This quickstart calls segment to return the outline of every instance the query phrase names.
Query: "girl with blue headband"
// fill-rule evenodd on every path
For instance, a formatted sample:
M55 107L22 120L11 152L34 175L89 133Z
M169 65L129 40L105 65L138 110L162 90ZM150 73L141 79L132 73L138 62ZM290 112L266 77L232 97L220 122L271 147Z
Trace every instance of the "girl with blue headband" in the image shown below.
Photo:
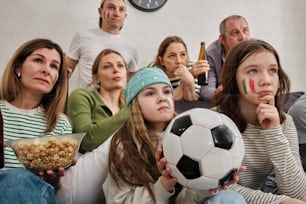
M168 78L162 70L158 68L145 68L136 73L128 82L125 92L126 102L128 106L128 119L118 131L114 134L110 144L109 161L109 172L103 187L107 203L190 203L225 203L233 203L237 204L246 202L241 195L233 191L221 191L213 196L210 195L216 191L200 191L184 188L179 190L175 188L178 179L170 176L171 169L166 166L167 159L162 157L162 150L160 145L164 130L175 115L173 95L173 89ZM239 178L235 176L235 182Z

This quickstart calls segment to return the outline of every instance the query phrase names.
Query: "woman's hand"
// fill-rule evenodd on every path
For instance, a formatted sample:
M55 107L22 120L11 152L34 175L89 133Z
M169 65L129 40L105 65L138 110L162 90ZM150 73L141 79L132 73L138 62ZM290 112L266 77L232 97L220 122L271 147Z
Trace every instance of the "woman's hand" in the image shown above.
M259 123L262 129L268 129L277 127L280 125L280 121L278 112L275 106L274 100L274 96L272 95L262 95L264 96L259 96L259 103L256 111Z
M306 204L306 202L304 202L304 201L293 198L289 198L280 203L283 204Z
M175 76L179 77L182 83L187 84L194 86L194 78L190 71L189 71L187 67L181 64L182 65L177 65L179 66L175 69L174 74Z
M166 190L171 193L174 189L174 187L177 181L178 180L170 175L171 171L171 167L166 167L167 160L165 159L167 158L161 157L162 153L162 148L159 146L157 149L155 156L156 157L157 165L158 168L161 173L160 180L161 183Z
M238 182L239 181L239 177L240 173L241 173L246 170L246 166L240 166L240 168L238 170L234 175L232 179L229 183L225 184L218 188L214 189L210 189L209 191L209 195L212 195L216 193L220 190L226 190L228 189L228 185L230 185Z
M202 74L209 70L210 68L207 60L200 60L196 62L192 65L192 68L188 71L190 71L194 78L198 77L198 75Z
M54 186L55 190L59 190L61 186L60 177L64 176L65 174L65 168L61 167L60 166L57 170L53 170L39 171L38 174L42 179L53 186ZM75 165L77 161L78 160L74 159L71 165Z
M64 176L65 172L65 169L61 167L55 171L53 170L39 171L38 174L42 179L53 186L54 186L55 190L59 190L61 186L60 179L60 177Z

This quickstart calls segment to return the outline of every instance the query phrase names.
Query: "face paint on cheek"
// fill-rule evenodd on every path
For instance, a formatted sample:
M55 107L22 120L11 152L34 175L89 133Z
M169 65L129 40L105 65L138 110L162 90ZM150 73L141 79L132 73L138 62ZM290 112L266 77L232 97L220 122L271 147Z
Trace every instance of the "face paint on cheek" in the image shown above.
M104 13L104 17L108 19L110 15L109 11L105 11Z
M172 99L168 98L167 100L167 104L170 109L172 106Z
M242 82L243 87L245 94L252 93L256 93L254 80L250 78L245 78L247 79L243 79Z

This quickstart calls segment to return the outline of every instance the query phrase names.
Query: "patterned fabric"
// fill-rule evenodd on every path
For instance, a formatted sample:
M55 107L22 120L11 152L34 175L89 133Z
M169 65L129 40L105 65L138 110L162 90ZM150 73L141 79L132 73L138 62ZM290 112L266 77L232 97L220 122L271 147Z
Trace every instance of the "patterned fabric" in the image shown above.
M0 104L0 108L2 113L4 124L3 122L4 130L4 141L9 140L21 139L28 138L33 138L38 137L44 135L56 135L67 134L72 132L72 128L70 123L67 117L63 114L60 116L56 126L52 131L46 134L44 132L46 128L46 119L45 114L43 109L39 107L31 110L20 109L1 99ZM22 167L15 154L11 148L8 147L4 149L5 161L5 168L11 168Z
M280 127L263 130L260 126L248 124L246 130L242 133L245 146L245 155L242 164L247 167L246 171L240 174L238 183L230 186L231 189L239 192L246 198L247 203L258 204L266 203L273 204L278 204L285 200L288 196L294 198L306 201L306 176L301 164L299 153L297 133L291 116L286 114L286 119ZM258 190L271 172L274 168L275 176L275 180L277 184L278 192L281 195L276 195Z

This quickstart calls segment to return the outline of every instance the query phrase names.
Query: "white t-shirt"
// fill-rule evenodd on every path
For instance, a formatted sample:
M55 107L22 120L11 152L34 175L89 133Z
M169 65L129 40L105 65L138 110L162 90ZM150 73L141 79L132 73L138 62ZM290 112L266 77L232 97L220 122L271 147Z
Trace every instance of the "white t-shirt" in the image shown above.
M78 79L77 86L80 88L86 88L88 84L92 81L92 74L91 76L92 69L92 65L97 55L104 49L109 48L114 50L120 53L124 58L128 65L128 72L136 72L138 68L137 66L138 60L138 55L135 47L131 44L129 40L125 39L121 34L111 34L101 30L99 27L94 29L86 30L76 33L73 38L68 51L67 56L72 59L78 60Z

